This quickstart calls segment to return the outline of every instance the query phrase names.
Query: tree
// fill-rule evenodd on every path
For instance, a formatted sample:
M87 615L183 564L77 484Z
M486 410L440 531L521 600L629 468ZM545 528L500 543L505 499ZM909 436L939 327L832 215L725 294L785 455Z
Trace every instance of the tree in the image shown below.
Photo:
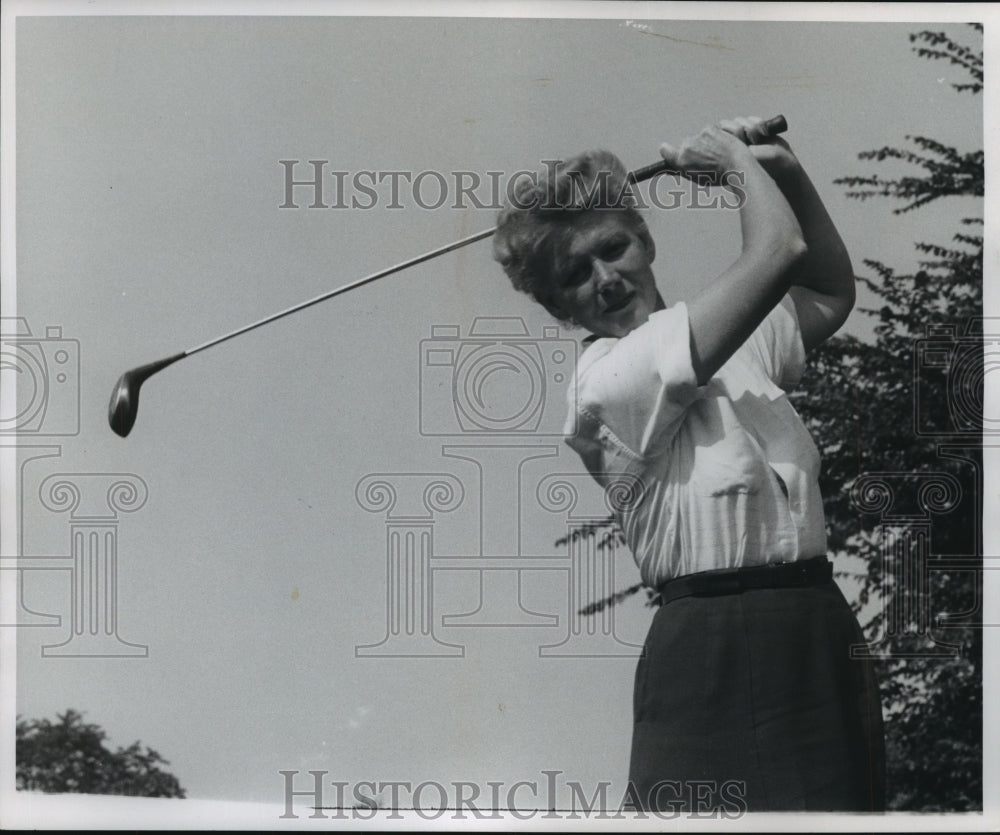
M46 720L23 720L19 717L16 724L16 789L56 793L75 793L184 798L185 792L176 777L158 767L170 764L157 751L135 742L127 748L119 748L113 753L105 744L108 735L98 725L84 722L81 714L69 708L53 722Z
M860 200L883 197L904 201L893 213L910 212L939 199L975 199L977 216L963 218L950 243L916 243L921 260L915 273L902 273L873 258L863 262L875 277L858 277L878 298L878 306L861 311L875 319L873 342L840 335L826 342L810 356L807 375L791 399L820 447L823 463L821 479L831 551L862 560L861 587L855 610L867 614L873 604L878 611L864 622L867 637L878 649L886 723L890 809L934 811L982 809L982 542L982 466L983 342L981 333L983 238L980 232L984 176L984 151L961 152L925 136L906 137L910 147L887 147L858 154L861 160L916 166L917 173L893 177L876 174L839 178L849 196ZM910 36L919 57L947 61L966 72L968 79L951 85L959 93L979 94L983 83L983 55L942 32L922 31ZM598 545L622 534L611 521L578 535L598 537ZM582 610L592 614L642 588L634 586ZM914 568L927 585L914 584ZM972 24L980 40L983 26Z
M863 261L876 277L859 279L879 298L879 307L863 311L876 319L873 344L842 336L826 342L811 360L809 375L793 402L822 446L824 469L821 479L832 549L865 560L858 609L871 600L881 600L879 611L865 625L868 639L879 643L886 720L890 809L927 811L982 809L982 473L983 377L982 298L984 151L961 152L925 136L907 137L912 148L885 147L858 155L863 161L899 160L920 170L899 177L853 176L837 180L855 199L886 197L904 202L893 212L900 215L941 199L972 202L979 217L963 217L950 243L917 243L920 259L916 273L901 273L873 258ZM910 36L917 55L963 68L969 79L951 87L976 96L983 88L983 55L941 32L921 31ZM861 494L874 488L879 496Z

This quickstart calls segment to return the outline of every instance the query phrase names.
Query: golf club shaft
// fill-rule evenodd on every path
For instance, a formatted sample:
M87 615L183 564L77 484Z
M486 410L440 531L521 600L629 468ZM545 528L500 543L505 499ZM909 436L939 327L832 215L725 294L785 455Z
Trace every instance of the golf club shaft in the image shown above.
M361 286L492 236L496 230L496 226L479 232L422 254L389 267L295 305L186 350L180 356L189 356L257 328ZM664 173L681 176L681 172L669 166L664 159L631 172L628 176L630 182L636 183L644 181ZM780 115L764 122L769 135L775 135L787 131L787 123L784 117Z
M474 234L427 252L374 273L273 314L221 336L184 351L184 356L188 356L269 323L381 278L432 259L493 235L495 231L495 227Z

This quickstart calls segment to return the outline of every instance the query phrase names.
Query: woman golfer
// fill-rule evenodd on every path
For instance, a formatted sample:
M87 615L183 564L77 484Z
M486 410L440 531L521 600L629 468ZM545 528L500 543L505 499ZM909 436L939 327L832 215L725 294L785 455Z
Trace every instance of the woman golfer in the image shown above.
M734 264L686 302L666 308L653 278L655 244L629 197L624 165L608 152L589 152L563 163L537 183L523 181L499 219L493 252L516 288L529 293L557 318L582 326L593 335L573 378L568 441L600 484L608 487L620 472L640 479L642 498L617 517L646 585L659 591L662 602L652 623L635 679L630 792L642 808L677 810L718 797L743 798L749 810L879 810L883 803L884 744L878 686L867 662L851 658L851 646L864 641L856 620L831 576L818 478L820 456L785 394L802 375L806 353L839 329L854 303L854 277L844 244L797 158L783 140L768 137L760 119L744 118L720 122L675 147L661 146L661 155L681 173L707 172L739 201L743 246Z

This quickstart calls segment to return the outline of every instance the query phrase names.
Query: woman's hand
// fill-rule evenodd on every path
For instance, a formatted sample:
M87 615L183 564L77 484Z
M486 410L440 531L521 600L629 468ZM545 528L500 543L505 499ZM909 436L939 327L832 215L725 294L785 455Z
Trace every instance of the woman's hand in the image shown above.
M777 180L788 175L798 167L798 161L788 143L781 137L768 135L764 126L765 122L758 117L750 116L721 121L718 127L734 136L749 147L750 152L773 179Z
M660 155L676 170L688 177L706 177L713 183L725 182L726 172L745 169L748 163L752 164L752 154L735 129L727 130L724 126L727 122L705 128L697 134L686 139L676 148L668 143L663 143L659 149Z
M705 128L700 133L685 140L676 148L668 143L660 145L660 155L680 172L690 177L707 176L711 182L726 184L726 172L745 168L748 152L773 179L786 176L799 164L789 145L780 136L769 136L763 119L751 116L719 121L717 125Z

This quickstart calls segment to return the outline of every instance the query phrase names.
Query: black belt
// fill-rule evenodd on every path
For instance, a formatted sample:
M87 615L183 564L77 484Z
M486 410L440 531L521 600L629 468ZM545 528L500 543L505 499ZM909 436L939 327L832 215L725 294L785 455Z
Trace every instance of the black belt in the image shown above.
M705 597L739 593L746 590L756 589L815 586L824 584L832 579L832 565L825 555L791 562L773 563L736 569L710 570L680 577L660 585L658 592L662 605L677 599L690 596Z

